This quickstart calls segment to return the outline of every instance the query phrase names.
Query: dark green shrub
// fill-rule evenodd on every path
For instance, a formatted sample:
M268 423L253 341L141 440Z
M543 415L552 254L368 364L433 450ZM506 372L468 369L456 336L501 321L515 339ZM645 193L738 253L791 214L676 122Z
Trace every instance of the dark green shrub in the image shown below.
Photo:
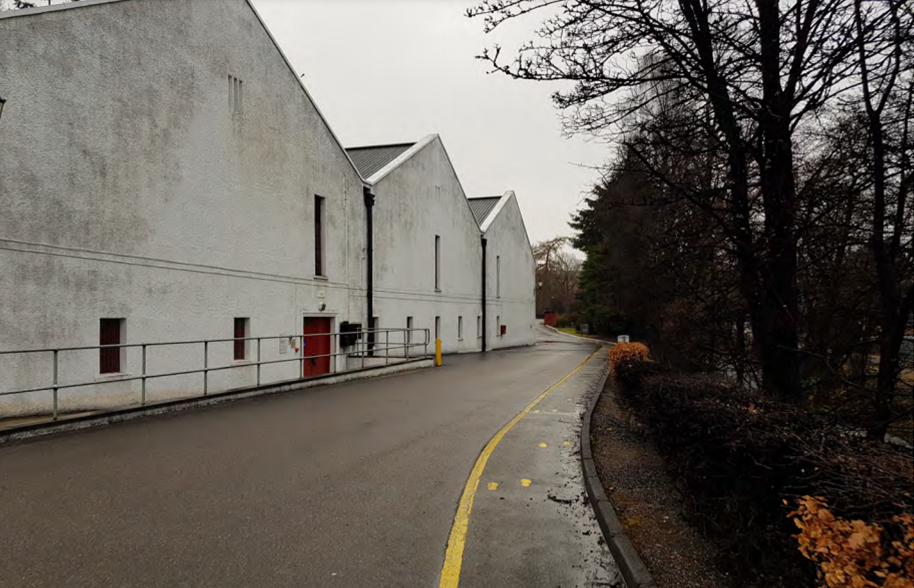
M898 532L892 517L914 509L914 466L911 454L875 443L825 417L811 414L801 406L771 402L709 375L664 373L656 368L632 365L622 369L620 392L647 427L657 447L662 452L689 505L689 518L699 529L714 540L721 549L721 566L740 586L799 587L816 585L816 569L797 551L796 528L786 515L797 498L807 495L825 497L837 516L880 524L890 533Z

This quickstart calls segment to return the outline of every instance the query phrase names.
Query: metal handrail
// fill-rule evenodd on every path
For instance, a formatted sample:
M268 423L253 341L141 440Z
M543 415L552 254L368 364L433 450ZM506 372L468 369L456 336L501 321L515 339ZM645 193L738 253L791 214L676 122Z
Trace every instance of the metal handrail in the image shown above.
M410 349L423 346L422 357L427 357L431 330L418 328L376 328L356 331L341 331L322 333L194 340L65 347L0 351L0 355L53 353L53 372L52 381L49 385L33 388L0 392L0 397L49 391L53 394L53 420L59 420L59 390L135 381L142 381L140 405L146 406L147 400L146 381L152 379L197 374L203 373L203 397L209 394L209 372L256 367L256 387L261 386L261 366L292 362L301 362L300 379L307 379L304 375L304 360L345 356L362 357L361 368L365 367L365 357L383 354L386 366L390 364L390 350L403 350L405 362L410 360ZM83 351L140 348L142 352L140 375L65 384L59 382L59 356L62 351ZM151 374L147 373L147 348L155 347L203 344L203 367L199 369ZM214 343L233 343L240 341L257 341L257 360L237 360L231 365L209 367L209 344ZM261 341L284 340L298 341L298 355L291 358L266 361L262 359ZM338 352L318 355L305 355L305 342L309 337L336 336ZM341 336L355 336L357 343L344 348L339 344ZM403 334L403 343L390 345L390 332ZM412 335L416 331L424 334L422 342L412 342ZM381 332L386 336L383 348L376 339ZM368 333L375 334L374 341L368 344Z
M369 333L392 332L424 332L428 337L430 329L414 328L410 329L404 328L378 328L355 331L319 333L304 335L300 334L257 337L191 340L145 343L130 343L89 346L61 347L0 351L1 355L50 352L57 351L74 351L110 348L130 348L179 345L257 340L274 340L306 337L344 335L365 335Z

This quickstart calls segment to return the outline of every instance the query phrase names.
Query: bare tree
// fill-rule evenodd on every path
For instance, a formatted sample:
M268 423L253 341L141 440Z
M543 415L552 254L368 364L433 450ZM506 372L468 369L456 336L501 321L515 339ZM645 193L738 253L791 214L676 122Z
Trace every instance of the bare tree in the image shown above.
M752 342L761 365L763 387L768 393L792 400L803 399L800 338L802 326L798 279L798 195L796 149L826 107L857 88L861 77L853 43L834 42L845 37L869 41L883 24L856 27L854 0L749 0L614 0L486 0L468 12L485 19L487 32L507 21L540 11L545 16L534 41L521 47L513 59L505 62L498 46L480 56L496 70L518 79L572 82L571 88L554 93L555 104L565 111L568 132L601 133L626 130L625 122L645 120L645 108L658 103L658 90L672 104L710 122L704 146L723 160L720 178L712 167L703 186L681 182L637 143L632 152L667 189L689 203L692 211L711 217L725 236L751 326ZM651 139L675 146L678 141L654 132ZM702 145L688 147L698 153Z
M81 0L18 0L0 0L0 11L21 9L28 8L33 8L38 6L62 3L77 2Z
M914 236L910 200L914 185L914 138L914 109L914 21L911 4L902 0L888 0L877 2L854 1L854 41L864 116L864 126L871 163L866 168L869 183L868 194L872 199L869 244L876 270L879 306L879 367L876 394L877 414L870 430L880 437L894 417L890 407L899 373L899 354L908 318L914 308L914 282L911 278L914 259Z
M555 312L570 312L575 305L581 266L581 261L571 252L566 249L571 239L564 237L556 238L538 243L533 248L534 259L536 264L537 298L536 306L538 315L549 309Z

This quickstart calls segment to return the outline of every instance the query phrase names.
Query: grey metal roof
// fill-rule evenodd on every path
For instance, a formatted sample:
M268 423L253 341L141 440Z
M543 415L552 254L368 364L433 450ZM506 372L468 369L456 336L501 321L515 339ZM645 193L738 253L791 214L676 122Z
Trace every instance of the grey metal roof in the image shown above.
M492 197L487 197L469 198L468 200L472 212L479 225L481 225L493 210L501 198L501 196L496 196Z
M415 144L416 143L403 143L397 144L349 148L345 149L361 174L363 178L368 179Z

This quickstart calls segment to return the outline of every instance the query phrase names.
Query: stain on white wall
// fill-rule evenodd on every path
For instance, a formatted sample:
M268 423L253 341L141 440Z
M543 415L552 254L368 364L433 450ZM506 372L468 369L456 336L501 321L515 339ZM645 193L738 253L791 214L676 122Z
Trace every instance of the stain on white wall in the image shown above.
M217 11L210 0L132 0L74 4L0 13L0 95L7 99L0 131L0 350L97 345L100 318L124 318L127 343L232 338L235 317L250 318L250 336L299 335L303 316L329 316L335 329L344 321L366 323L366 217L362 192L365 183L247 0L222 0ZM374 312L381 328L405 328L410 316L415 328L433 329L438 316L445 353L479 351L481 342L475 327L481 314L481 231L439 137L431 136L397 168L374 185ZM533 344L533 262L519 209L512 193L485 232L489 242L488 348ZM59 356L59 383L92 382L91 386L60 391L60 411L71 412L139 401L140 383L120 380L141 373L142 351L128 349L119 375L99 375L99 350L64 351ZM49 385L53 376L52 354L0 356L0 392ZM234 358L232 341L209 345L208 367L233 367L209 374L211 391L253 385L257 368ZM147 348L148 374L197 369L203 366L203 345ZM149 401L201 392L201 374L148 380ZM49 390L0 398L0 416L47 412L52 404ZM315 276L314 197L323 197L323 276ZM301 366L294 362L262 367L261 382L295 378ZM261 345L263 360L290 358L287 342ZM440 288L434 286L434 236L440 236ZM501 256L501 297L495 300L494 256ZM497 336L496 314L508 328L505 337ZM457 337L462 316L464 337Z

